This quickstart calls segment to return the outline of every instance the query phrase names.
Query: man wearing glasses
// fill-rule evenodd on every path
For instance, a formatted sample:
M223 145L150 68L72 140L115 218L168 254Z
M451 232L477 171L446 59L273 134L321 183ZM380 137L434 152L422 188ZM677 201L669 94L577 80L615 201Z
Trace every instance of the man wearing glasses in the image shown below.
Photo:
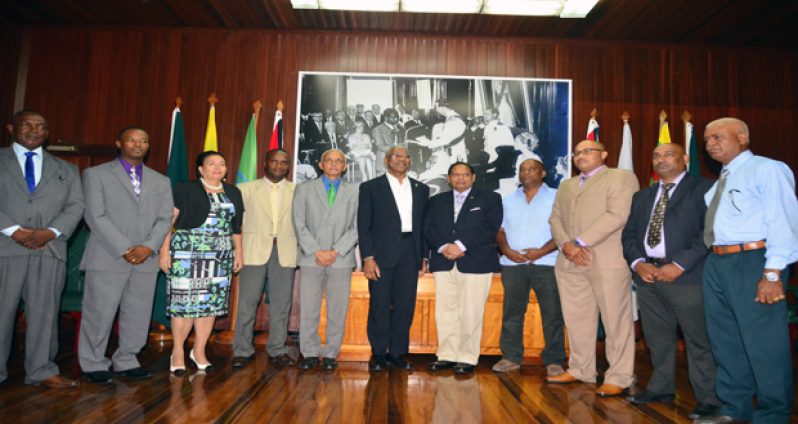
M603 383L595 392L601 397L622 395L634 381L634 336L631 294L631 274L623 256L621 233L629 214L632 197L639 187L636 176L628 171L608 168L603 164L608 154L601 143L584 139L574 150L574 163L580 174L563 182L558 190L550 220L554 240L562 253L556 260L555 270L570 347L569 370L557 376L547 377L548 383L596 382L595 344L600 313L606 332L606 354L610 367L605 373Z

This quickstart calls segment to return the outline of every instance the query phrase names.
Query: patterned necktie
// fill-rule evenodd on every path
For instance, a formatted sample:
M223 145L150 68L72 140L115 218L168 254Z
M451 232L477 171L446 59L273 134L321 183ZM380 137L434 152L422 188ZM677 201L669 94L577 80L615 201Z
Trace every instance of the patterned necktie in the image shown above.
M336 191L335 184L331 183L329 186L328 195L328 203L331 208L333 206L336 195Z
M720 201L723 192L725 188L726 180L729 173L728 169L723 168L717 183L716 190L712 198L705 217L704 236L704 243L707 248L711 247L714 243L715 239L714 232L714 225L715 217Z
M664 220L666 210L669 200L669 191L674 187L675 183L662 184L663 191L656 205L648 227L648 235L647 242L650 247L655 247L661 242L662 236L662 227Z
M138 178L137 179L137 174L135 168L136 167L131 167L130 173L130 177L134 192L136 195L138 201L140 199L141 189L141 184Z
M25 166L25 177L28 188L30 193L34 192L36 187L35 174L35 170L33 158L36 154L35 152L30 152L25 152L26 157Z

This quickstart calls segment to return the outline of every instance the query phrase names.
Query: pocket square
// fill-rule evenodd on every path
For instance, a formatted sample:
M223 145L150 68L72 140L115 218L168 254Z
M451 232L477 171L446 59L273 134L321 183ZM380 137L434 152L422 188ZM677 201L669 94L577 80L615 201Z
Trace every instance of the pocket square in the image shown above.
M469 212L480 210L481 210L481 207L475 207L471 209L470 208Z

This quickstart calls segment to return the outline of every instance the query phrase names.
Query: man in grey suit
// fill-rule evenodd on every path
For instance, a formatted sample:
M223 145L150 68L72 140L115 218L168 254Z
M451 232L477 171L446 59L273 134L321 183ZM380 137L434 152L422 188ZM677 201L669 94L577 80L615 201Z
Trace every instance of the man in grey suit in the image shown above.
M61 377L54 359L58 350L58 314L60 298L65 282L67 241L81 218L84 202L79 174L76 167L45 152L42 147L49 133L47 121L40 113L22 110L13 116L13 124L7 126L13 141L12 147L0 149L0 257L0 383L8 378L7 363L12 343L15 317L21 297L25 302L27 327L26 334L25 383L40 384L49 388L60 389L78 386L78 382Z
M112 383L109 368L112 364L115 374L134 379L151 378L151 372L141 368L136 356L146 342L158 269L157 252L171 226L173 207L170 181L142 163L149 149L149 135L139 127L127 127L120 132L116 145L120 151L119 157L107 163L87 169L84 173L84 185L86 201L85 220L92 230L80 268L86 271L78 354L81 369L95 385ZM119 311L119 346L110 360L105 355L110 332L118 309Z
M336 357L340 352L343 337L350 290L351 274L355 264L354 248L358 240L356 220L358 205L358 188L344 182L341 177L346 168L346 160L343 151L331 149L322 154L319 165L323 172L322 178L301 184L295 190L292 209L293 221L299 246L297 262L300 268L300 348L303 358L299 365L300 369L307 370L318 366L320 354L323 369L331 370L337 367ZM323 292L327 300L327 344L322 348L318 330L322 297Z
M383 114L384 121L373 129L372 134L374 140L374 144L376 152L376 175L379 176L386 173L386 167L384 161L387 152L395 146L402 145L401 133L398 127L399 117L397 111L392 108L386 108Z

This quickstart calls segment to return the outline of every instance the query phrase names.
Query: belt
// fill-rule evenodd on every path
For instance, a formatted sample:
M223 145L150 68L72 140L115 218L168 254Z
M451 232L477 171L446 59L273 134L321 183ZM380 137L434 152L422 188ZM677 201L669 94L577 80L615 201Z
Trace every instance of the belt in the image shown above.
M659 258L653 257L646 257L645 260L646 263L649 263L657 266L661 266L670 263L670 261L663 257Z
M711 248L712 252L718 255L722 255L738 253L744 251L749 251L762 249L766 247L766 240L760 240L758 241L748 242L739 244L727 245L713 245Z
M412 237L413 233L411 232L402 232L400 238L405 238Z

